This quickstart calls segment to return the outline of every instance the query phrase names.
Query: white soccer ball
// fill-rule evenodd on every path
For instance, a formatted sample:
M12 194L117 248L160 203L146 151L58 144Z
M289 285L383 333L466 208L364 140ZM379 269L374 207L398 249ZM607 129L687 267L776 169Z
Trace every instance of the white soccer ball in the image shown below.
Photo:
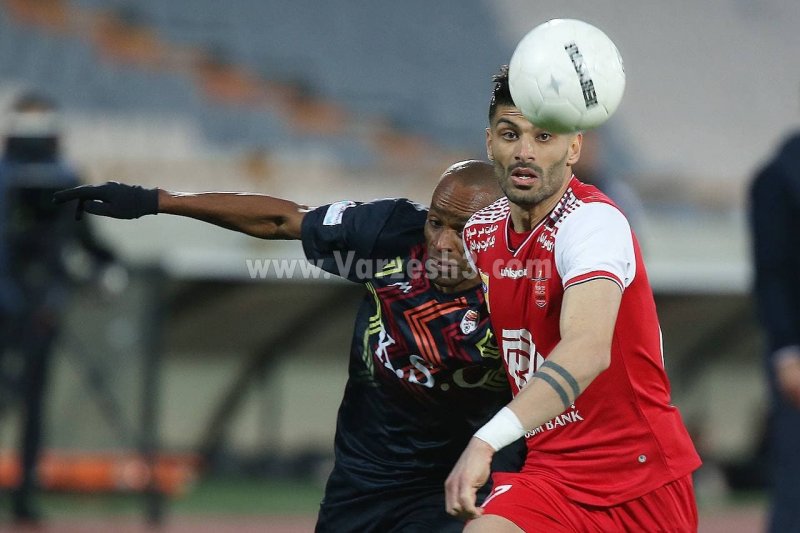
M614 43L599 29L585 22L569 19L553 19L534 28L518 44L509 63L509 88L516 107L536 126L560 133L565 133L594 128L605 122L618 109L625 87L625 74L622 59Z

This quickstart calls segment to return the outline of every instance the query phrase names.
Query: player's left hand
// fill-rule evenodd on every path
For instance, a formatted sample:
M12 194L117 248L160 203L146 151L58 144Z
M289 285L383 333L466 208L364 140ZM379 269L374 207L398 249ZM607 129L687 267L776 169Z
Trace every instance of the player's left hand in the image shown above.
M53 201L58 204L78 200L75 216L76 220L80 220L84 212L119 219L134 219L143 216L158 213L159 203L159 196L158 189L147 189L140 186L129 185L116 182L108 182L101 185L85 185L59 191L54 194Z
M495 451L489 444L480 439L473 437L464 451L445 482L446 511L451 515L464 519L471 519L482 515L483 509L476 506L476 491L485 484L489 477L492 457Z

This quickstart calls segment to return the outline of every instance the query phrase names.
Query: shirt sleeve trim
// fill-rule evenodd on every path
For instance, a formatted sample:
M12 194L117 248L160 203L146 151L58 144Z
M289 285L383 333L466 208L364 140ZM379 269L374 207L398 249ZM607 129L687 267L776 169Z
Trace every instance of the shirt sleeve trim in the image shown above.
M608 279L617 284L622 292L624 292L625 288L621 279L613 273L606 271L594 271L575 276L567 280L563 284L565 290L571 286L575 285L596 279Z

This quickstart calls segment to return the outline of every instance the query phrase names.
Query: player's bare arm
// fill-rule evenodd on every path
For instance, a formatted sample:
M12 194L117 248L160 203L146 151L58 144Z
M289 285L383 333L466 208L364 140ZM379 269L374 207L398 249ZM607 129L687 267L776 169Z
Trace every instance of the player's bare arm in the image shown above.
M120 219L132 219L147 215L161 213L177 215L192 218L263 239L299 239L301 235L301 224L308 207L291 201L260 194L228 192L188 193L171 192L161 189L150 189L113 182L100 185L87 185L57 192L53 200L60 203L78 200L76 218L80 218L83 212Z
M301 239L301 223L309 207L291 201L266 195L247 193L177 193L158 189L158 212L193 218L263 239Z
M526 429L535 428L561 413L568 408L595 378L610 365L610 349L622 294L618 285L609 279L597 279L569 287L565 292L560 322L561 340L527 386L508 405Z
M507 407L515 417L501 421L500 430L519 423L517 431L524 432L539 426L563 412L610 364L610 349L622 294L616 282L605 279L597 279L569 287L565 292L560 320L561 340L548 357L549 364L543 364L527 385ZM469 444L446 481L446 503L448 512L466 518L480 517L482 510L476 506L476 489L488 479L490 462L494 451L502 446L503 436L493 445L478 437L484 431L483 427ZM521 436L517 434L508 436L510 442ZM498 416L509 416L501 411ZM485 428L493 424L494 418Z

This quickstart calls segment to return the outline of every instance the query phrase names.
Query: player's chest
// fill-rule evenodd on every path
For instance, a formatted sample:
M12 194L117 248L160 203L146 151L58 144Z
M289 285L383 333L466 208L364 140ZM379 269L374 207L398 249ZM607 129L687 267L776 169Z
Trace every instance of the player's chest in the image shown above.
M478 265L481 275L484 291L495 327L499 324L534 324L548 321L559 315L563 296L562 282L556 266L554 240L552 233L545 231L540 231L530 236L517 250L510 249L505 242L479 257Z
M386 285L376 289L376 308L366 333L364 357L368 359L367 366L373 368L373 376L382 382L399 380L403 383L446 391L453 387L482 386L499 367L497 348L489 327L489 319L482 294L477 288L471 293L451 298L444 298L430 290L418 294L411 291L404 293L401 286Z
M418 348L422 350L433 348L443 352L451 351L447 346L453 343L470 345L468 341L486 327L488 316L483 295L479 289L453 297L442 295L431 289L430 284L421 284L412 279L400 282L394 282L376 287L376 302L382 323L393 335L402 337L406 346Z

